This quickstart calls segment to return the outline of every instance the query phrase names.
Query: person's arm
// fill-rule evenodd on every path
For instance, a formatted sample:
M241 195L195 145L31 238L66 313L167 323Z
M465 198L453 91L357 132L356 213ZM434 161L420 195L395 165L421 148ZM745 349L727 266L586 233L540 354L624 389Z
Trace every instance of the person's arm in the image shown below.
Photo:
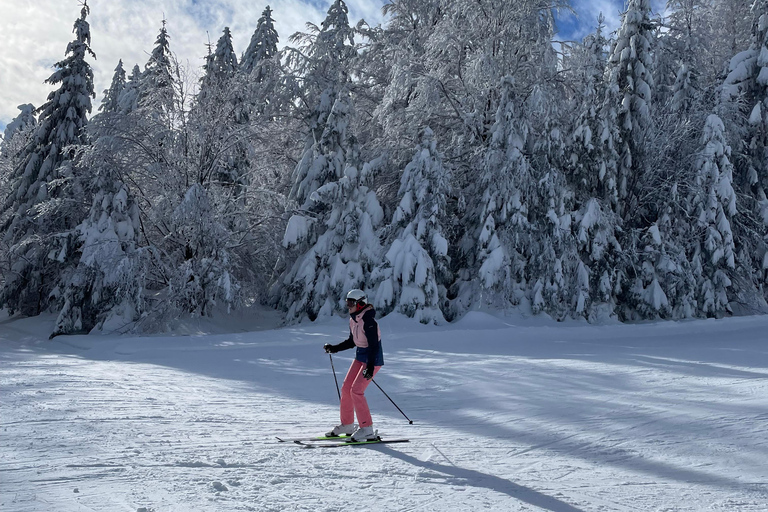
M352 348L355 346L352 335L351 331L348 339L340 343L335 345L327 344L324 345L324 348L327 353L334 353Z
M364 333L368 342L368 357L366 369L364 376L367 378L372 378L375 367L375 362L380 349L380 341L378 335L378 326L375 318L375 314L372 310L366 312L363 317L364 322L363 327Z

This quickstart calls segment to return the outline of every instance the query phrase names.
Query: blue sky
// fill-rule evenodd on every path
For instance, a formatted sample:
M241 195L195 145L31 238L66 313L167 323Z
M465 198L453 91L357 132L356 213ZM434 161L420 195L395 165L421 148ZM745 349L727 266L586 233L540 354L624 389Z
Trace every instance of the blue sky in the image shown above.
M98 58L93 63L97 95L93 109L100 103L102 91L108 87L118 59L122 59L128 72L136 64L144 66L164 16L167 20L172 49L193 75L199 71L209 38L214 43L225 26L231 27L236 52L240 53L245 49L265 6L271 5L282 46L291 34L304 28L306 22L321 23L331 0L264 0L258 3L251 0L89 0L92 47ZM23 103L42 104L52 89L44 82L52 72L52 65L63 57L67 43L72 39L72 26L80 11L80 0L38 0L31 2L1 0L0 32L4 35L6 51L0 52L0 133L18 113L16 106ZM579 40L594 29L599 11L604 13L610 30L617 28L625 0L571 0L576 14L560 13L558 20L562 39ZM347 0L352 24L363 18L373 25L382 22L381 7L386 0ZM655 0L654 7L662 8L665 0Z

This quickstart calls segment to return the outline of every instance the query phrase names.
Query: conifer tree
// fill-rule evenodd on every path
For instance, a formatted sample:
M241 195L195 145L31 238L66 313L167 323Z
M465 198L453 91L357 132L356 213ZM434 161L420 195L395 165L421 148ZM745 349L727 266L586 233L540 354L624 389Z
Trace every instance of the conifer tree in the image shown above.
M0 139L0 190L5 191L9 190L9 182L13 172L18 166L24 155L24 150L30 143L35 131L36 123L34 106L30 104L23 104L18 106L20 112L5 128L2 139ZM4 286L4 282L11 275L8 263L9 243L0 235L0 290ZM14 212L10 209L4 210L0 207L0 226L5 225L10 217ZM3 199L5 194L0 194L0 199Z
M139 228L139 209L128 188L116 174L111 164L109 152L115 140L110 136L101 136L83 160L93 174L93 181L90 186L93 198L89 214L74 231L76 248L80 255L79 261L66 276L62 285L62 305L51 336L96 330L109 331L120 331L131 327L132 322L139 319L144 308L144 270L137 244Z
M650 0L630 0L608 63L608 86L607 99L617 131L614 142L618 155L617 169L618 211L620 215L629 212L637 205L638 198L634 189L641 176L644 162L644 140L651 123L650 105L653 86L653 57L652 50L653 28L650 18L651 7Z
M674 112L687 114L692 110L694 102L702 101L699 80L702 70L702 58L698 55L704 45L700 44L700 37L704 35L698 32L699 18L706 5L702 0L668 0L666 8L673 9L670 19L671 30L675 41L678 46L677 54L678 68L672 88L672 108Z
M606 63L605 49L608 43L602 33L604 26L604 18L601 12L595 33L587 36L584 41L571 58L572 64L577 70L574 74L574 82L580 86L580 93L577 97L579 114L575 124L569 145L570 153L567 163L572 170L571 180L585 198L600 197L606 200L614 199L615 184L603 185L607 173L606 166L610 164L612 148L604 146L611 140L603 137L604 120L600 118L599 106L605 97L605 86L603 79Z
M69 147L88 143L85 128L94 97L92 69L86 59L87 55L95 56L90 47L91 37L87 17L90 8L84 3L79 17L74 24L75 39L67 45L65 59L55 64L56 71L45 82L60 86L48 95L48 101L39 108L39 123L33 136L12 176L10 193L5 199L2 210L12 212L0 230L10 246L10 275L0 293L0 306L6 306L11 313L18 311L25 315L37 315L50 304L50 294L55 288L59 279L60 263L70 257L67 238L55 236L76 226L85 215L71 163L73 152Z
M170 48L170 37L166 28L166 20L163 20L161 29L155 42L155 46L151 53L142 75L140 88L139 105L146 106L156 109L158 113L163 111L166 115L175 110L174 69L173 59Z
M578 71L574 76L575 83L581 87L577 97L578 115L569 145L568 167L571 173L569 181L575 192L575 205L573 233L580 257L575 270L576 274L575 301L573 312L591 319L612 314L616 304L615 293L617 256L622 250L616 238L616 230L619 219L614 212L614 207L618 201L617 174L617 154L614 145L615 126L610 114L611 108L607 104L602 107L607 91L603 77L607 63L605 52L608 42L602 34L604 19L601 13L596 32L586 37L583 44L572 56L573 64Z
M768 297L768 223L768 157L768 75L768 1L756 0L752 4L752 41L750 47L738 53L730 60L727 77L722 85L718 113L727 124L727 132L734 148L734 175L733 184L738 196L739 207L734 222L734 232L737 249L737 266L740 271L734 277L739 280L733 292L738 295L738 302L750 308L763 308ZM757 290L757 297L749 295L753 290Z
M35 113L35 107L31 104L22 104L17 107L20 112L11 122L7 124L3 133L2 142L0 146L0 156L7 158L13 156L17 152L11 150L11 144L15 136L28 132L36 124Z
M442 309L446 309L446 291L452 280L447 238L447 197L451 193L450 174L444 166L432 130L425 128L422 141L409 164L404 169L398 194L400 201L392 217L393 236L385 257L385 263L374 280L383 279L376 287L376 306L385 312L393 310L411 317L417 317L421 323L439 323L445 321Z
M275 120L294 109L295 89L294 77L288 78L282 67L277 45L279 41L278 33L275 28L271 8L267 6L259 20L249 45L242 57L240 65L240 72L244 76L246 101L249 105L251 114L254 120L259 119L259 125L270 131L275 127ZM277 125L283 126L284 122Z
M118 111L124 114L132 112L138 108L138 102L140 95L142 73L138 65L134 65L131 74L125 84L123 89L118 97Z
M696 219L701 237L693 256L693 266L698 282L698 301L701 312L707 315L718 315L723 313L728 306L727 288L732 284L729 275L735 270L735 245L731 226L733 217L737 214L735 191L732 186L733 169L730 159L731 149L726 143L723 124L719 117L713 114L708 117L701 141L703 150L697 163L696 194L692 201L691 216Z
M123 68L122 60L119 60L118 64L115 70L109 89L103 91L104 96L101 104L99 108L99 112L110 113L114 113L120 110L119 104L120 96L123 92L126 86L126 74Z
M525 150L531 128L520 115L520 100L515 92L515 84L513 78L504 78L501 85L501 99L496 115L496 120L491 130L492 137L479 183L482 194L478 209L479 230L467 232L476 239L466 242L477 255L468 261L474 261L479 283L485 289L501 297L500 305L517 304L520 299L519 291L524 290L525 272L527 263L524 250L530 231L528 216L529 203L532 193L532 168Z
M272 17L272 9L267 5L261 16L257 23L257 27L253 34L249 45L242 57L240 66L242 71L246 74L250 74L256 69L256 81L261 82L264 77L264 72L258 69L263 62L276 56L278 51L277 45L279 41L278 34L274 26L275 21Z
M212 63L214 69L209 69L208 72L213 74L217 80L226 80L234 76L238 69L238 64L237 57L232 44L232 36L229 27L225 27L222 35L217 43Z
M343 299L347 290L354 288L369 289L373 283L372 277L381 259L381 248L376 231L383 221L384 213L373 191L368 186L376 166L376 162L363 165L361 171L351 165L345 166L343 178L327 183L312 193L311 200L324 206L325 215L314 217L298 214L291 217L285 232L283 243L286 248L297 248L300 254L293 264L272 288L276 303L287 310L287 319L294 321L308 318L313 321L318 317L341 313L345 311Z
M353 31L349 25L346 4L341 0L335 0L329 9L321 28L307 49L308 60L303 66L308 72L304 89L307 99L313 106L309 118L309 131L302 156L293 173L293 185L288 197L305 210L313 205L309 199L317 189L327 183L341 178L353 141L348 130L353 110L349 88L348 62L355 56Z

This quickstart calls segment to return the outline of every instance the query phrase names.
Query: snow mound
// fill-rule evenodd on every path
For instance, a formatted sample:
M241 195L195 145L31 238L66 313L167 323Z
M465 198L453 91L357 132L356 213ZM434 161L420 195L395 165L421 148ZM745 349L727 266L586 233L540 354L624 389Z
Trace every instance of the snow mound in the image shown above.
M488 313L477 311L470 311L460 319L453 324L459 329L474 330L484 330L505 329L511 327L511 324L507 323L500 319Z

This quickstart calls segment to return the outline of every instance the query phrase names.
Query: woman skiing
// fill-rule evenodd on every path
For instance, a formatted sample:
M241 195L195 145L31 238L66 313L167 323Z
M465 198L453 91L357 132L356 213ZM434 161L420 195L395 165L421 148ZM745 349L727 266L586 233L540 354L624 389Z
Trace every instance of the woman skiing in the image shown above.
M347 292L346 303L350 316L350 337L337 345L325 344L324 348L327 353L334 353L351 348L356 346L356 356L350 367L342 385L340 401L340 424L326 435L330 437L345 435L351 435L353 441L377 440L377 435L373 428L371 415L364 393L371 380L383 364L383 351L381 343L381 333L375 318L375 311L372 305L368 304L365 292L359 289L354 289ZM356 415L359 428L353 423Z

